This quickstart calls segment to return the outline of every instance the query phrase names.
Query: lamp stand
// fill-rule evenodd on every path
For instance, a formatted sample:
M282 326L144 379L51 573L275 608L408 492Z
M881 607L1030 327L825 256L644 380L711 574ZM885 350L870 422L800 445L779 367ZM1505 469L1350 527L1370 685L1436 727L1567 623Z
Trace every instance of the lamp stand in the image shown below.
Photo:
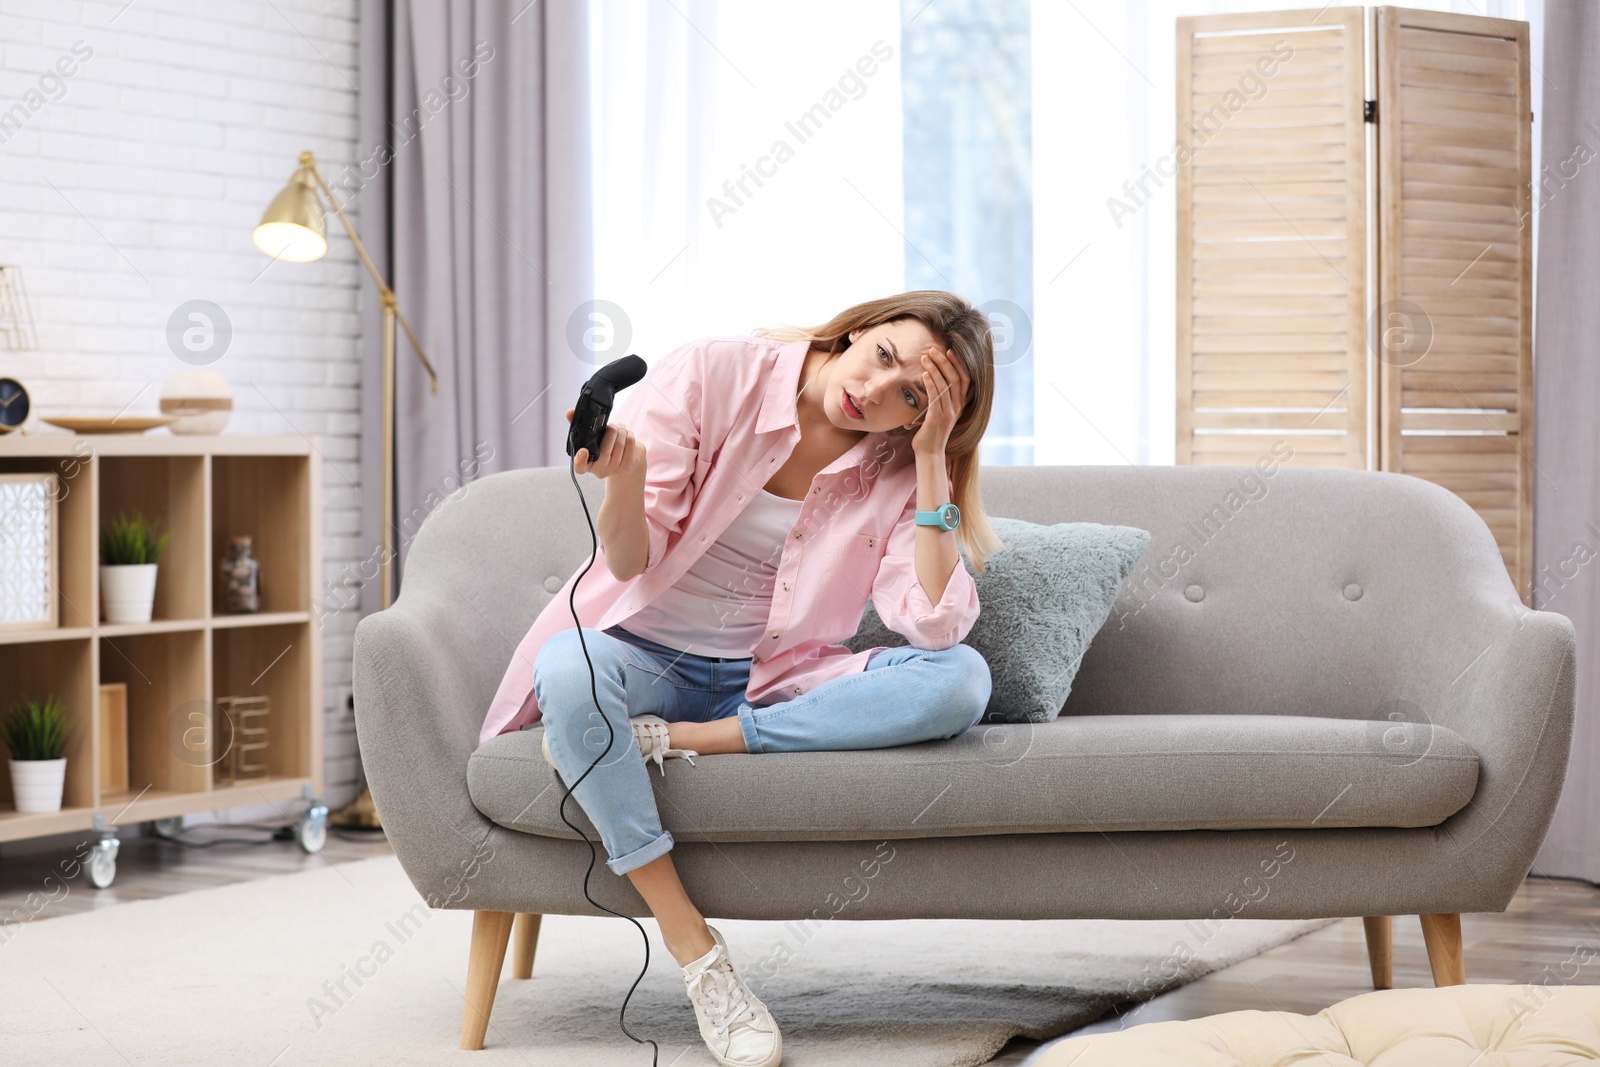
M395 295L381 276L362 242L318 169L311 152L304 152L299 161L310 170L351 240L368 272L377 286L383 310L382 425L382 458L380 590L381 610L391 607L394 512L394 436L396 321L402 327L429 375L431 394L437 396L437 377L420 344L400 310ZM367 828L382 828L369 789L365 788L354 801L329 817L330 825Z
M392 292L384 292L383 297L383 343L382 470L382 523L380 569L381 609L386 610L391 606L393 592L392 573L392 538L394 519L393 480L394 475L395 329L397 310Z
M384 291L382 295L384 316L383 339L382 474L382 522L380 572L381 608L387 611L392 599L391 550L393 505L394 426L394 370L396 309L392 292ZM350 804L329 816L330 825L365 829L381 829L382 825L369 789L365 787Z

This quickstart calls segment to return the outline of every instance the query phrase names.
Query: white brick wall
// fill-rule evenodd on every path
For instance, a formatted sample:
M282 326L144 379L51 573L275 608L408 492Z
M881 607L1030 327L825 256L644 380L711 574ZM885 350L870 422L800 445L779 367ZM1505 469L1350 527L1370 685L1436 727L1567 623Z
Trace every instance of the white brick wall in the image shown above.
M359 534L357 299L364 299L355 251L342 234L330 233L330 255L310 264L273 263L252 246L249 231L309 148L331 181L356 156L357 0L4 0L0 34L0 262L23 266L41 346L30 353L0 350L0 371L29 386L36 412L157 413L160 385L174 372L190 368L167 348L166 323L174 308L191 299L207 299L223 307L234 327L232 346L211 368L224 374L233 386L235 407L227 433L322 434L324 501L324 579L333 582L363 554ZM348 712L354 610L328 616L324 632L326 799L335 809L353 797L357 758L352 716ZM271 816L269 808L233 813L234 818ZM20 103L21 122L4 119Z

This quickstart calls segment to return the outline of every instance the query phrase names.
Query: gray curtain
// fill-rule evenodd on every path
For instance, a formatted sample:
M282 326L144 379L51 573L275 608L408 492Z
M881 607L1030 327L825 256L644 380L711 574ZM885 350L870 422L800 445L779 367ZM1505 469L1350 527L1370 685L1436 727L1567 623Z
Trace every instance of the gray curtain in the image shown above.
M569 350L569 324L594 295L590 200L587 11L579 0L364 0L362 10L358 204L362 233L438 374L438 395L430 394L427 374L401 331L396 350L396 596L402 586L405 553L426 515L460 485L494 471L565 463L563 414L585 377L585 364ZM372 291L364 287L362 321L362 549L376 560L380 538L382 311ZM376 580L362 586L362 613L380 608Z
M1567 615L1574 623L1578 638L1576 724L1564 793L1551 828L1533 866L1538 873L1600 881L1600 695L1596 684L1600 655L1600 373L1600 7L1591 0L1546 0L1543 60L1542 166L1533 191L1539 214L1538 295L1535 324L1535 495L1534 552L1535 606Z

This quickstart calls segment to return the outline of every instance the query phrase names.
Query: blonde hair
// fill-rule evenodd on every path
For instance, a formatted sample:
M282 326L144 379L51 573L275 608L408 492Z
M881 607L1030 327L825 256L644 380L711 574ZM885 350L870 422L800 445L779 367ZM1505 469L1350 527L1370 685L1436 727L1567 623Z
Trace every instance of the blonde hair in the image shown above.
M838 354L850 345L849 333L909 317L922 323L941 347L953 349L971 382L969 394L946 445L953 500L962 513L958 534L963 549L976 572L983 572L985 561L1003 547L985 512L979 489L979 446L991 414L995 378L994 355L990 324L985 314L959 296L943 290L918 290L859 303L844 310L822 325L805 328L788 325L767 326L753 331L755 335L785 342L809 340L814 347Z

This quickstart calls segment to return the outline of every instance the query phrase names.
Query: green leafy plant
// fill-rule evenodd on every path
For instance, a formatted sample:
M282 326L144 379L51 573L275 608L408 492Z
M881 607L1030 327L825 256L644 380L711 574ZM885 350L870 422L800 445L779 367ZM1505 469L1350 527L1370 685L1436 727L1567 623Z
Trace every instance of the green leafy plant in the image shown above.
M42 699L27 697L14 703L0 728L12 760L46 760L60 758L67 733L66 710L53 694Z
M155 525L145 520L140 512L135 511L131 518L122 512L101 530L101 562L106 565L146 564L157 562L170 537L170 533L157 534Z

